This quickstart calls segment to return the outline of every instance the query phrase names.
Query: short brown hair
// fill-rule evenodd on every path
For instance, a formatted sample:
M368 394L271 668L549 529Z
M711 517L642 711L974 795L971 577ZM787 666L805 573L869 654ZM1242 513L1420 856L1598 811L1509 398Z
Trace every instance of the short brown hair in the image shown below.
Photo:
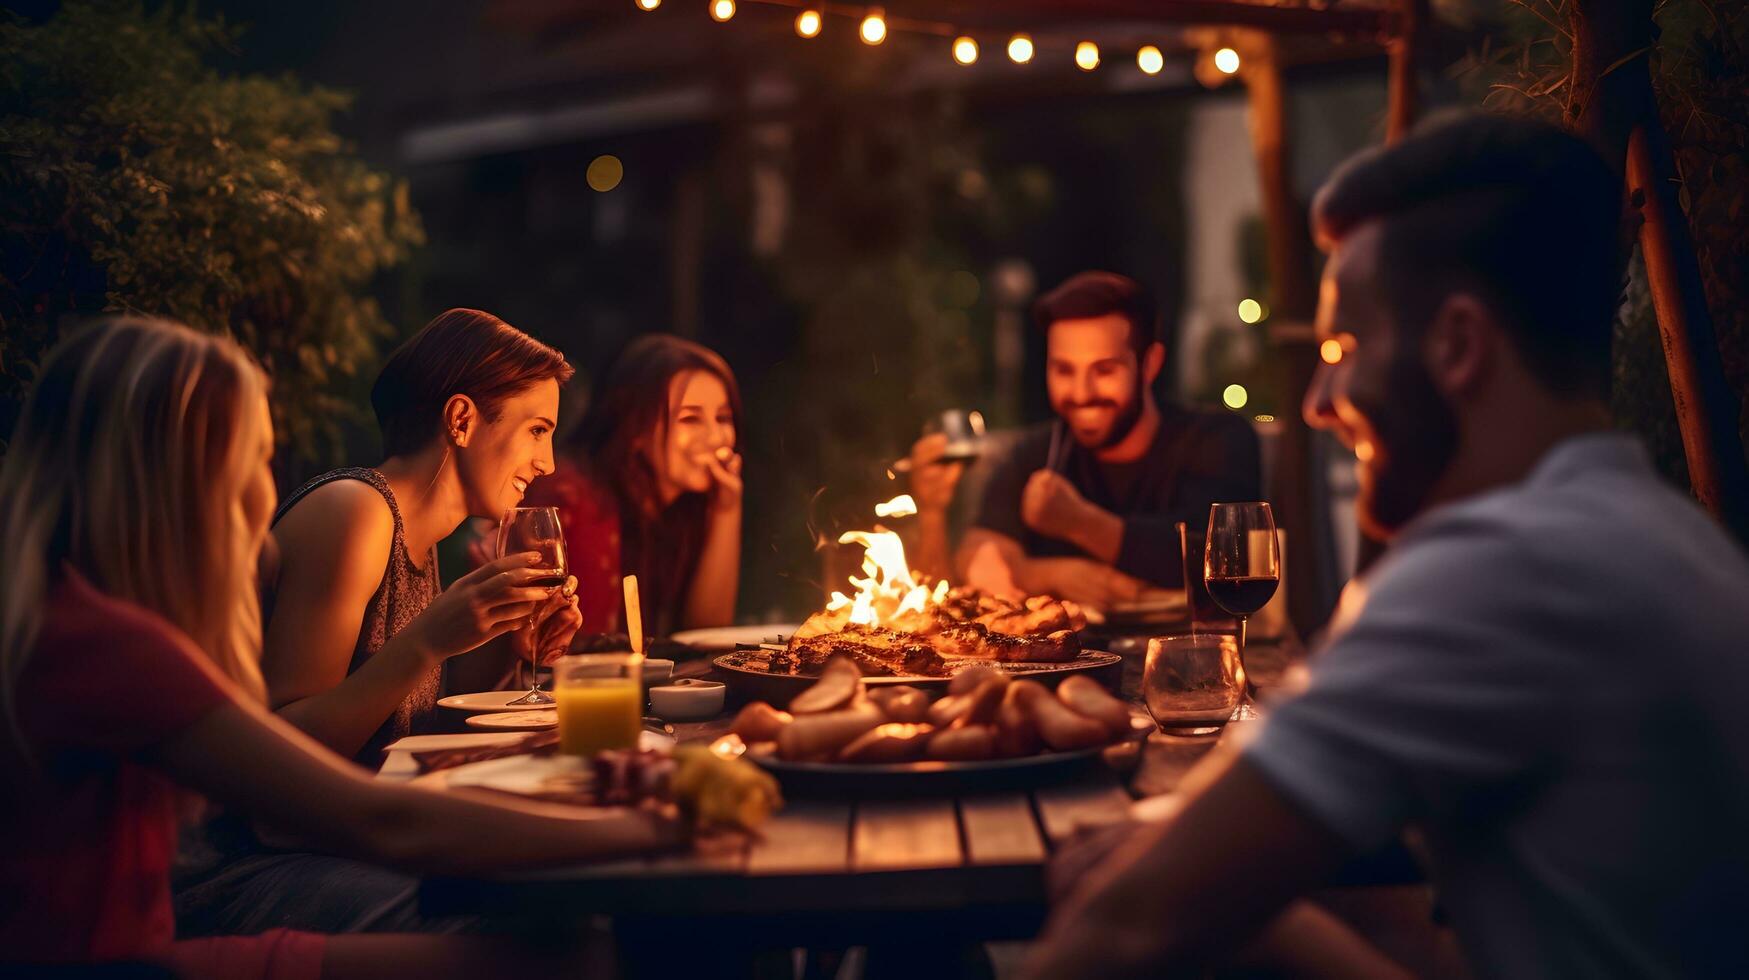
M1614 314L1620 297L1624 256L1618 233L1621 208L1621 181L1585 141L1554 126L1528 118L1459 111L1432 118L1399 143L1362 152L1341 166L1314 198L1313 223L1322 243L1333 244L1367 221L1382 221L1378 271L1378 293L1402 329L1419 331L1453 290L1474 290L1501 319L1533 376L1555 393L1608 396Z
M386 456L400 455L421 450L439 434L443 407L454 394L467 395L489 417L494 417L504 400L548 378L564 385L575 373L562 354L485 311L457 308L440 314L393 352L384 365L371 391L371 402L381 430Z
M1091 270L1074 275L1055 288L1036 299L1032 306L1032 317L1038 329L1047 334L1051 324L1064 319L1091 319L1116 314L1121 316L1130 324L1129 343L1140 362L1151 344L1164 341L1160 314L1153 292L1138 281L1116 273Z

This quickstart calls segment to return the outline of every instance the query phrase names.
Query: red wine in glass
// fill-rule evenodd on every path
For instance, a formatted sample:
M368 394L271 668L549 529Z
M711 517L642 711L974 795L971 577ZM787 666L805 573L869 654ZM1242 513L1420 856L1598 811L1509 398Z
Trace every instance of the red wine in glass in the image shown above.
M1272 510L1268 502L1258 502L1216 503L1211 506L1204 551L1204 582L1212 600L1238 620L1238 649L1241 668L1244 664L1247 619L1265 606L1279 586L1280 557ZM1246 675L1246 701L1254 698L1254 686L1248 669Z
M1263 608L1276 591L1279 583L1279 576L1238 576L1234 577L1208 577L1205 583L1214 602L1231 615L1243 617L1251 616Z

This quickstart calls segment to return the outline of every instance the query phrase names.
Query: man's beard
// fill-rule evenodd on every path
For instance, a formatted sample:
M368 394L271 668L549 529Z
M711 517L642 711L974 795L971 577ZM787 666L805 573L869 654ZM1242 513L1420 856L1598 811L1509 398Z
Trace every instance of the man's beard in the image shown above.
M1388 538L1424 510L1431 490L1448 468L1457 448L1456 419L1423 367L1410 355L1398 357L1387 376L1384 405L1367 406L1364 411L1372 425L1373 461L1361 464L1373 474L1370 484L1363 480L1358 501L1358 517L1364 529L1373 537Z
M1058 412L1067 420L1068 414L1078 408L1095 407L1109 407L1117 410L1117 415L1104 437L1095 444L1089 445L1077 438L1085 448L1095 452L1108 449L1119 444L1133 432L1139 423L1145 406L1145 382L1139 378L1128 402L1121 405L1108 399L1100 399L1088 402L1063 403ZM1073 435L1074 429L1071 424L1070 430Z

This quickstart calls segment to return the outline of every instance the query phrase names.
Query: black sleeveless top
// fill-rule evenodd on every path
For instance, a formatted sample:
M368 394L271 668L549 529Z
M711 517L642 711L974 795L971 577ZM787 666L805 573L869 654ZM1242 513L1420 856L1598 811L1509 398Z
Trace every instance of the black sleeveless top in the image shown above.
M435 546L425 557L423 569L414 563L406 548L402 517L387 479L374 468L351 467L329 471L305 483L283 501L274 517L275 524L310 491L329 482L346 479L367 483L382 495L393 517L393 534L389 556L382 580L366 607L347 674L356 671L392 637L419 615L440 592ZM354 758L372 770L382 761L382 747L400 738L430 727L440 689L442 667L438 664L424 676Z

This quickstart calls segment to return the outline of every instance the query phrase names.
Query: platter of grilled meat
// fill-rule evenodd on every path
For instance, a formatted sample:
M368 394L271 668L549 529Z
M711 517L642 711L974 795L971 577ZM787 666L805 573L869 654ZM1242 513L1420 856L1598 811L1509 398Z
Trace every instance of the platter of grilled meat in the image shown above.
M739 696L784 703L819 677L826 664L837 657L855 664L869 685L904 684L927 688L944 687L957 673L974 666L990 666L1009 674L1047 682L1079 672L1122 669L1119 656L1081 647L1080 631L1087 620L1073 603L1045 596L1009 600L969 589L956 589L930 608L899 613L880 625L855 624L847 610L817 613L802 624L786 642L739 648L712 660Z

